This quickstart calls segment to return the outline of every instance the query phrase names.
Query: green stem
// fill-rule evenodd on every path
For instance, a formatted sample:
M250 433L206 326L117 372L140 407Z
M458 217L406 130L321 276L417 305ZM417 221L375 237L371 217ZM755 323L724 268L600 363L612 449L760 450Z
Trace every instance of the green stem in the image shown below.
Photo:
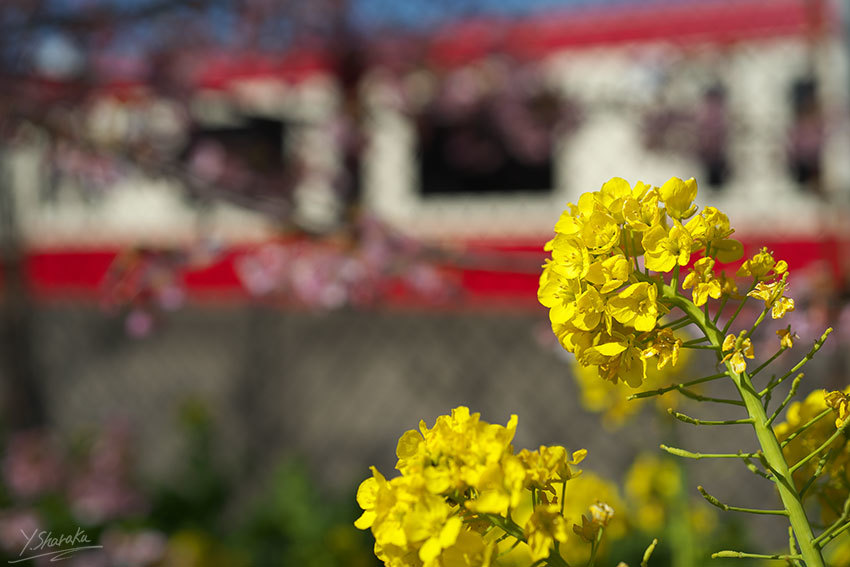
M754 453L745 453L741 452L733 454L731 453L701 453L688 451L680 448L671 447L661 444L660 448L665 451L676 456L698 460L706 458L739 458L743 459L756 457L758 455Z
M781 412L788 404L795 395L798 389L800 382L805 375L801 372L792 382L791 388L781 404L777 408L767 421L767 425L771 425Z
M763 390L758 395L763 397L768 390L774 388L780 384L791 375L801 368L805 363L809 361L822 346L829 335L832 333L833 329L831 327L826 329L826 330L818 340L814 344L811 350L793 367L784 375L774 383Z
M762 451L763 456L774 476L774 481L796 537L802 557L807 567L824 567L824 563L820 550L813 544L814 536L811 525L807 517L800 497L794 485L792 475L775 434L768 422L765 409L746 372L739 373L734 370L730 361L726 361L727 372L738 391L750 417L753 421L752 426ZM678 295L668 286L661 285L661 296L669 303L678 307L692 318L714 346L720 347L724 339L724 333L731 325L745 301L741 302L738 309L721 332L693 303Z
M767 480L773 481L771 475L767 473L758 468L750 459L744 459L747 468L753 473Z
M750 558L774 560L785 560L804 559L803 555L798 555L776 554L773 555L757 554L735 551L722 551L711 554L711 558Z
M743 407L744 405L743 401L704 396L691 391L683 387L676 388L684 396L697 401L705 401L730 405L734 405Z
M716 326L720 316L728 301L729 297L728 295L723 295L720 303L713 319L712 318L712 323Z
M832 412L832 408L827 408L807 422L807 423L801 426L781 442L781 447L785 447L797 437Z
M748 297L744 296L733 315L727 322L721 332L725 336L729 329L740 313L746 303ZM712 327L716 327L712 322Z
M822 474L828 461L829 461L834 454L834 451L830 448L819 461L815 471L811 477L807 480L805 484L800 490L801 499L808 490L817 480ZM850 502L850 498L848 498L848 502Z
M799 461L790 468L791 474L797 470L827 447L841 435L842 435L845 429L850 422L848 421L832 435L822 444L817 448Z
M755 331L762 323L769 309L770 308L766 307L760 314L754 323L747 332L744 338L750 338Z
M721 502L715 497L707 493L702 486L698 486L697 488L702 497L711 504L725 511L734 511L762 515L778 515L787 516L788 514L787 510L772 510L756 509L733 506L727 505Z
M661 324L657 325L656 329L662 329L666 328L682 323L690 323L690 318L686 315L678 319Z
M753 424L753 419L751 418L732 420L704 420L693 418L685 414L676 411L671 408L668 408L668 413L673 417L680 421L694 425L726 425Z
M827 537L823 540L818 543L819 548L823 548L827 544L842 533L850 528L850 522L847 522L839 529L832 533Z
M720 351L720 346L709 345L687 344L682 344L681 346L682 348L697 349Z
M725 377L726 373L724 372L701 378L683 383L675 384L654 390L649 390L636 393L628 396L627 400L650 397L664 394L673 390L715 380Z
M595 564L595 560L601 541L604 530L604 527L600 527L592 544L590 557L587 563L587 567L593 567Z
M782 346L774 355L750 373L751 380L754 377L772 362L788 348Z

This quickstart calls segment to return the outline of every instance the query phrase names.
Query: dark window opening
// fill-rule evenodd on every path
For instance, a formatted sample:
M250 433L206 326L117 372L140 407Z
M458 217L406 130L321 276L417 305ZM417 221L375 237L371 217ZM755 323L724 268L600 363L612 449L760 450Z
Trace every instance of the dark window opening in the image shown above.
M540 96L529 101L502 100L496 97L481 101L473 108L461 113L444 113L431 108L419 117L418 138L418 161L421 191L424 196L458 194L508 194L518 192L548 193L554 187L552 141L559 101L554 97Z
M804 77L794 81L791 87L790 98L792 121L788 141L787 163L792 177L802 189L811 191L818 194L822 194L821 177L821 165L824 136L823 117L818 99L817 84L813 77Z

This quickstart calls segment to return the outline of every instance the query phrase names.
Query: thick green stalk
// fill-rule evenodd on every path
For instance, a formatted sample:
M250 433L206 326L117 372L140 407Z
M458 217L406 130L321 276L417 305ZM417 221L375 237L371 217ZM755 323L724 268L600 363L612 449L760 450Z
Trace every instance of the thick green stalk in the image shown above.
M797 539L800 553L807 567L824 567L824 562L820 551L814 542L814 535L793 480L792 475L773 430L770 426L765 410L746 372L738 373L733 370L731 362L727 360L726 365L729 376L733 381L746 408L765 460L771 470L783 504L788 513L789 520ZM722 344L724 339L723 333L704 312L690 301L676 293L676 289L666 284L659 284L662 297L686 313L708 338L711 344L719 348Z

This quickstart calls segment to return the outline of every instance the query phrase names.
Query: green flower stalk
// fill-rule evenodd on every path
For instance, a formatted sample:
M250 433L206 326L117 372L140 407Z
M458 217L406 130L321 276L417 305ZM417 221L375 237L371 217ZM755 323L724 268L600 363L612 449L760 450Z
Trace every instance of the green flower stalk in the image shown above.
M777 487L781 509L757 510L721 503L700 487L700 491L711 504L728 511L787 516L793 533L788 553L770 556L734 551L717 552L716 557L756 557L784 560L808 567L823 567L822 547L847 528L850 504L833 510L834 521L816 537L803 502L813 485L827 507L834 502L847 502L849 481L833 464L847 453L848 402L841 392L818 396L838 417L826 433L808 422L774 429L773 422L790 403L801 382L802 374L795 375L789 395L771 409L771 393L815 355L829 333L829 328L794 369L758 389L754 382L781 353L793 346L795 336L789 328L779 332L777 352L749 372L755 358L752 335L768 316L779 320L795 308L794 300L786 296L788 266L765 249L743 263L736 275L750 280L749 288L741 295L734 280L715 272L715 264L737 261L744 255L741 244L730 237L733 233L727 215L710 206L697 213L695 181L673 178L657 188L640 182L633 187L623 179L613 178L595 192L583 194L576 204L569 204L555 226L556 235L544 248L552 253L541 274L538 298L549 310L552 327L561 345L575 356L578 363L604 380L640 388L647 378L647 362L654 358L659 369L669 363L675 366L681 348L713 351L721 372L682 383L636 392L632 398L652 397L674 391L707 405L716 403L739 406L743 409L741 418L720 420L669 412L675 419L697 426L743 426L751 428L761 448L757 453L709 454L662 446L668 453L692 459L715 458L736 459ZM738 399L725 399L702 396L691 389L695 384L726 379L734 385ZM745 304L753 298L764 303L759 315L749 327L732 333ZM672 333L685 326L695 330L699 338L684 342ZM782 450L795 440L805 448L804 455ZM738 304L722 328L719 323L725 308Z

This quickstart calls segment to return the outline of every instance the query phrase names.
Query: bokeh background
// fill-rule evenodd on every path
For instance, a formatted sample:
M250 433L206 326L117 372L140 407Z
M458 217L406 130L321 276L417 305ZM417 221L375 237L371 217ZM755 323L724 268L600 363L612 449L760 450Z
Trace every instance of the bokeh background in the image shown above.
M697 177L700 203L725 210L749 254L766 244L790 264L794 329L809 343L830 323L839 326L808 379L808 388L846 386L850 285L850 48L844 4L825 0L671 0L662 2L567 0L315 0L5 0L0 6L0 191L2 472L0 548L16 558L33 529L86 530L104 549L73 557L74 565L375 565L369 537L350 526L359 513L353 495L371 464L390 474L400 433L464 403L494 423L519 413L518 448L553 443L590 450L587 468L622 484L634 460L669 437L669 425L647 407L607 407L605 393L584 390L549 332L546 313L535 301L543 247L563 206L615 175L659 185L672 176ZM725 498L760 506L773 494L746 481L729 465L702 465L684 471ZM770 519L741 525L702 518L715 537L765 550L784 545L787 535ZM700 436L683 425L676 432L696 449L740 449L737 439ZM685 565L675 552L659 550L659 564ZM694 357L693 373L714 364Z

